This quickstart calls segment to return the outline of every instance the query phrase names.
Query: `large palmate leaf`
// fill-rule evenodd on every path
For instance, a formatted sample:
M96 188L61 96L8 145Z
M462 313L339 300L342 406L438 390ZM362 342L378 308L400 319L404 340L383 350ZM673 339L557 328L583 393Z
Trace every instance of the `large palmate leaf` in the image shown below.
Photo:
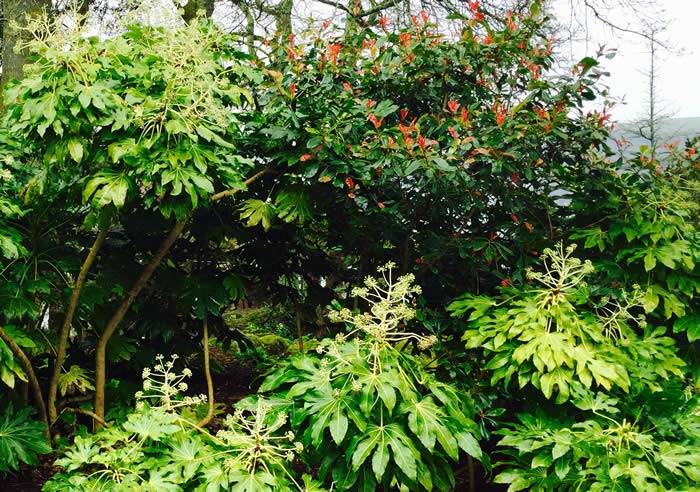
M0 473L18 470L20 463L37 464L37 455L50 452L51 449L44 435L44 424L32 419L33 410L29 406L16 411L10 404L0 417Z

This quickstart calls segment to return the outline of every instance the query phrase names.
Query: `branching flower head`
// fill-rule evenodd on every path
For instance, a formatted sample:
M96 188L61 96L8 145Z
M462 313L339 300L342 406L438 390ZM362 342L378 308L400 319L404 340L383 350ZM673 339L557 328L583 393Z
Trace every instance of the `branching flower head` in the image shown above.
M583 261L572 255L576 248L576 244L571 244L565 248L560 241L554 249L548 248L544 249L541 256L545 272L539 272L528 268L526 275L528 279L540 283L544 288L539 296L540 304L544 307L556 305L570 293L579 287L585 285L584 278L595 270L590 260Z
M300 442L294 441L296 435L291 431L281 435L276 432L287 423L287 415L281 412L272 413L270 405L260 398L253 411L245 411L239 408L225 419L225 428L217 432L217 437L226 443L235 453L228 464L230 468L241 467L253 474L258 469L266 470L273 466L278 465L286 461L292 461L297 454L303 450L303 446Z
M626 337L625 331L629 321L635 321L640 328L645 328L647 324L646 319L643 313L637 315L633 314L633 310L644 306L644 294L639 285L635 284L631 291L623 291L617 296L613 298L607 297L601 298L596 310L596 314L603 327L606 338L625 339Z
M435 337L424 337L415 333L401 331L406 322L415 318L416 312L409 304L410 299L415 295L419 295L422 291L421 287L414 284L416 277L412 274L407 274L395 278L393 270L397 267L392 261L377 269L381 278L366 277L362 286L353 288L352 294L365 300L369 306L369 312L355 313L346 308L329 313L330 321L346 323L352 327L352 331L348 336L361 332L369 340L383 344L389 344L412 339L417 341L421 349L427 349L435 343Z
M136 393L136 397L140 402L151 400L154 405L161 407L168 412L180 407L197 405L206 402L206 396L202 395L196 396L181 396L189 388L185 380L192 376L192 371L185 367L180 374L174 370L175 361L179 358L176 354L172 355L170 360L164 362L164 356L159 354L156 358L157 362L153 368L144 368L142 372L143 390Z

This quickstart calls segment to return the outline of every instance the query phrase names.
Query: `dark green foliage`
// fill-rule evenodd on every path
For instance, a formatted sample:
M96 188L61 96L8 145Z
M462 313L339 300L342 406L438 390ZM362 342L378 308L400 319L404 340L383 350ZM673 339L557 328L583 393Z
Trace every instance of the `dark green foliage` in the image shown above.
M30 464L37 464L37 455L49 453L51 449L44 434L44 425L32 418L34 411L28 406L15 411L11 403L0 416L0 474L7 472L19 470L19 465L23 463Z

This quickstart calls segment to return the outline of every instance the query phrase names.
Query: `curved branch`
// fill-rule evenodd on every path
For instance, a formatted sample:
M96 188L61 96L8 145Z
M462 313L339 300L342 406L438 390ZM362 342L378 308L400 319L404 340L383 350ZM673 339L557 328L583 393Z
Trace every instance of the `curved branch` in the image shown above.
M229 189L215 194L210 197L210 201L214 202L218 201L226 197L231 196L237 193L242 190L235 188L233 189ZM248 186L256 181L266 174L272 172L272 168L267 167L263 169L244 181L243 185Z
M91 418L96 421L102 426L110 428L111 424L100 417L93 412L86 409L70 407L66 407L61 410L61 412L66 412L85 415Z
M49 422L52 423L57 419L56 403L58 383L66 356L68 339L73 318L79 301L81 290L85 282L88 273L107 235L108 231L108 227L103 227L99 232L83 264L76 280L61 328L55 363L50 381L47 401Z
M668 47L653 36L645 32L623 27L613 22L609 19L603 16L595 6L588 0L583 0L584 6L590 10L591 12L597 19L611 28L618 31L639 36L648 40L653 44L656 44L668 50Z
M196 425L200 427L204 427L209 424L213 417L214 413L214 393L213 384L210 367L209 338L208 333L208 314L206 314L203 323L203 347L204 369L205 376L207 387L207 403L208 407L206 416Z
M190 217L189 213L188 215L176 223L164 239L155 254L138 277L119 306L110 319L97 344L95 358L95 391L94 410L97 416L104 419L105 411L106 354L107 343L118 327L125 316L134 300L146 285L174 243L179 237ZM241 190L237 188L223 191L212 196L210 201L214 202L237 193ZM265 168L244 181L244 185L248 186L272 170L269 168ZM96 428L100 427L100 422L96 420Z
M29 379L30 385L40 419L44 422L45 426L44 433L50 445L50 437L48 421L45 404L43 398L41 388L30 360L21 348L7 332L0 326L0 337L8 346L14 355L20 360Z

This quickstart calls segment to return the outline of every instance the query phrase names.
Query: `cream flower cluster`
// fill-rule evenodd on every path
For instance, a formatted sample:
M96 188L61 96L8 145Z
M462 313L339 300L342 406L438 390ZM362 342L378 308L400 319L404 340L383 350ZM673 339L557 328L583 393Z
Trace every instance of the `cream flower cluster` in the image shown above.
M150 400L152 405L161 407L167 411L171 411L179 407L190 406L206 403L207 399L205 395L191 396L181 396L181 394L188 390L188 384L184 381L192 376L192 371L185 367L181 372L174 371L175 362L178 358L178 354L173 354L170 360L164 362L164 356L159 354L156 358L157 362L153 368L144 368L142 372L143 390L135 394L137 401L141 403Z
M303 452L303 444L295 440L295 435L291 430L283 435L276 435L276 431L287 423L287 415L278 412L273 421L269 415L271 407L260 398L254 411L248 412L239 408L225 419L225 428L217 432L217 437L226 443L237 451L236 455L231 457L228 464L230 468L243 466L247 471L254 473L256 469L266 469L271 462L280 461L292 461L297 453Z
M347 338L360 332L366 335L370 341L390 344L413 339L417 341L420 349L425 350L431 347L437 340L434 336L425 337L414 333L401 331L406 322L415 318L416 311L408 304L412 297L421 293L421 287L414 284L416 277L412 274L408 274L395 278L393 270L397 267L392 261L377 270L382 276L378 279L369 276L363 281L364 285L353 289L352 294L365 300L369 306L369 312L355 313L346 308L329 313L330 321L346 323L352 327L351 333L344 335L336 336L336 342L341 343ZM334 351L332 346L327 350ZM319 351L324 351L322 346Z
M540 306L544 308L556 305L565 298L567 294L581 286L585 286L584 278L595 270L589 259L584 261L572 255L576 248L576 244L570 244L566 249L560 241L554 249L545 248L542 253L542 261L545 271L539 272L529 268L526 272L526 277L543 285L545 288L539 296Z

